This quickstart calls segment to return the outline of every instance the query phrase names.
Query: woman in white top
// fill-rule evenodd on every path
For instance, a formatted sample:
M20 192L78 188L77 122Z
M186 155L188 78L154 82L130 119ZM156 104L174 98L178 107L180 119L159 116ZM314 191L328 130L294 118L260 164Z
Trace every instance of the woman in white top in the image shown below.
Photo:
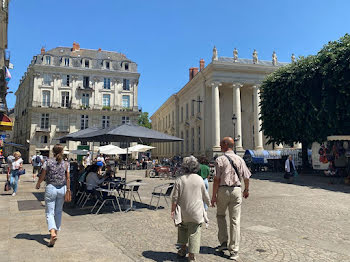
M21 153L17 151L13 154L14 158L9 164L10 174L8 173L7 176L7 181L10 175L10 183L13 190L13 192L12 196L15 196L17 191L19 175L19 171L22 169L23 165L23 161L21 157Z

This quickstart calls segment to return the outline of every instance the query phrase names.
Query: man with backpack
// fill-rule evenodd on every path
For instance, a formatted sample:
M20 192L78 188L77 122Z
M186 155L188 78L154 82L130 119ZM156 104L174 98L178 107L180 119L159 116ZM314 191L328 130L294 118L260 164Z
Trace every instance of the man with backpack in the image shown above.
M36 152L36 155L33 156L31 162L31 163L33 167L33 184L35 181L35 176L37 172L39 176L40 175L41 169L44 161L43 160L43 156L39 153L41 152Z

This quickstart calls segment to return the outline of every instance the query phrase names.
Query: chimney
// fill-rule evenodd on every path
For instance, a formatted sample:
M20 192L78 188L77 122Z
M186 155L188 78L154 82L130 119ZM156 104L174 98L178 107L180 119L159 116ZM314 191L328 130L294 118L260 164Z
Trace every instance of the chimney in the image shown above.
M191 81L193 77L193 68L189 68L189 81Z
M195 76L198 72L199 71L198 67L192 67L194 68L190 68L189 71L189 81L191 81Z
M77 43L73 42L73 46L72 51L79 51L80 49L80 45Z
M204 59L201 59L200 62L200 71L202 71L205 67L205 63Z
M45 47L42 47L41 50L41 54L44 54L45 52Z

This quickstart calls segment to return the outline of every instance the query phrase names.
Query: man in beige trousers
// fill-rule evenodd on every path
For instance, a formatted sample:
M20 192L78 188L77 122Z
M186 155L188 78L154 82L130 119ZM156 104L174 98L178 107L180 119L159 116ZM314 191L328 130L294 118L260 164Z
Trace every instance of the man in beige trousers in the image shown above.
M242 158L235 154L233 150L234 140L230 137L224 137L220 143L221 150L224 154L216 159L215 168L216 166L216 174L214 178L213 193L211 203L214 208L217 203L218 240L219 238L220 245L216 250L221 252L226 249L228 249L230 253L230 259L237 260L238 256L240 237L240 222L241 210L242 196L247 199L249 195L249 178L251 174ZM226 217L226 212L227 208L229 212L230 236L230 241L228 244L228 237ZM244 191L242 195L241 183L241 179L244 179Z

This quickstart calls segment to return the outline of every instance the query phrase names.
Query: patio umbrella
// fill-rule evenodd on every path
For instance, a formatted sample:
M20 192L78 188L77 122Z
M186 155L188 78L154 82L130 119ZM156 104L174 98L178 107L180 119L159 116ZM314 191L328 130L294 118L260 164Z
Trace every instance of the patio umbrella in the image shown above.
M102 146L98 148L100 153L108 155L113 155L126 154L126 149L123 149L117 146L113 145L105 145L107 146Z
M136 144L138 145L135 145L131 147L128 148L128 151L131 152L145 152L149 150L153 149L156 147L139 144Z
M130 123L118 126L102 129L93 130L89 130L89 132L84 133L83 130L70 134L60 139L78 141L88 141L111 142L139 142L143 143L162 142L179 142L183 140L183 139L165 134L160 132ZM125 181L127 176L127 170L125 170ZM126 164L128 164L128 156L126 159ZM129 152L127 147L127 156Z

